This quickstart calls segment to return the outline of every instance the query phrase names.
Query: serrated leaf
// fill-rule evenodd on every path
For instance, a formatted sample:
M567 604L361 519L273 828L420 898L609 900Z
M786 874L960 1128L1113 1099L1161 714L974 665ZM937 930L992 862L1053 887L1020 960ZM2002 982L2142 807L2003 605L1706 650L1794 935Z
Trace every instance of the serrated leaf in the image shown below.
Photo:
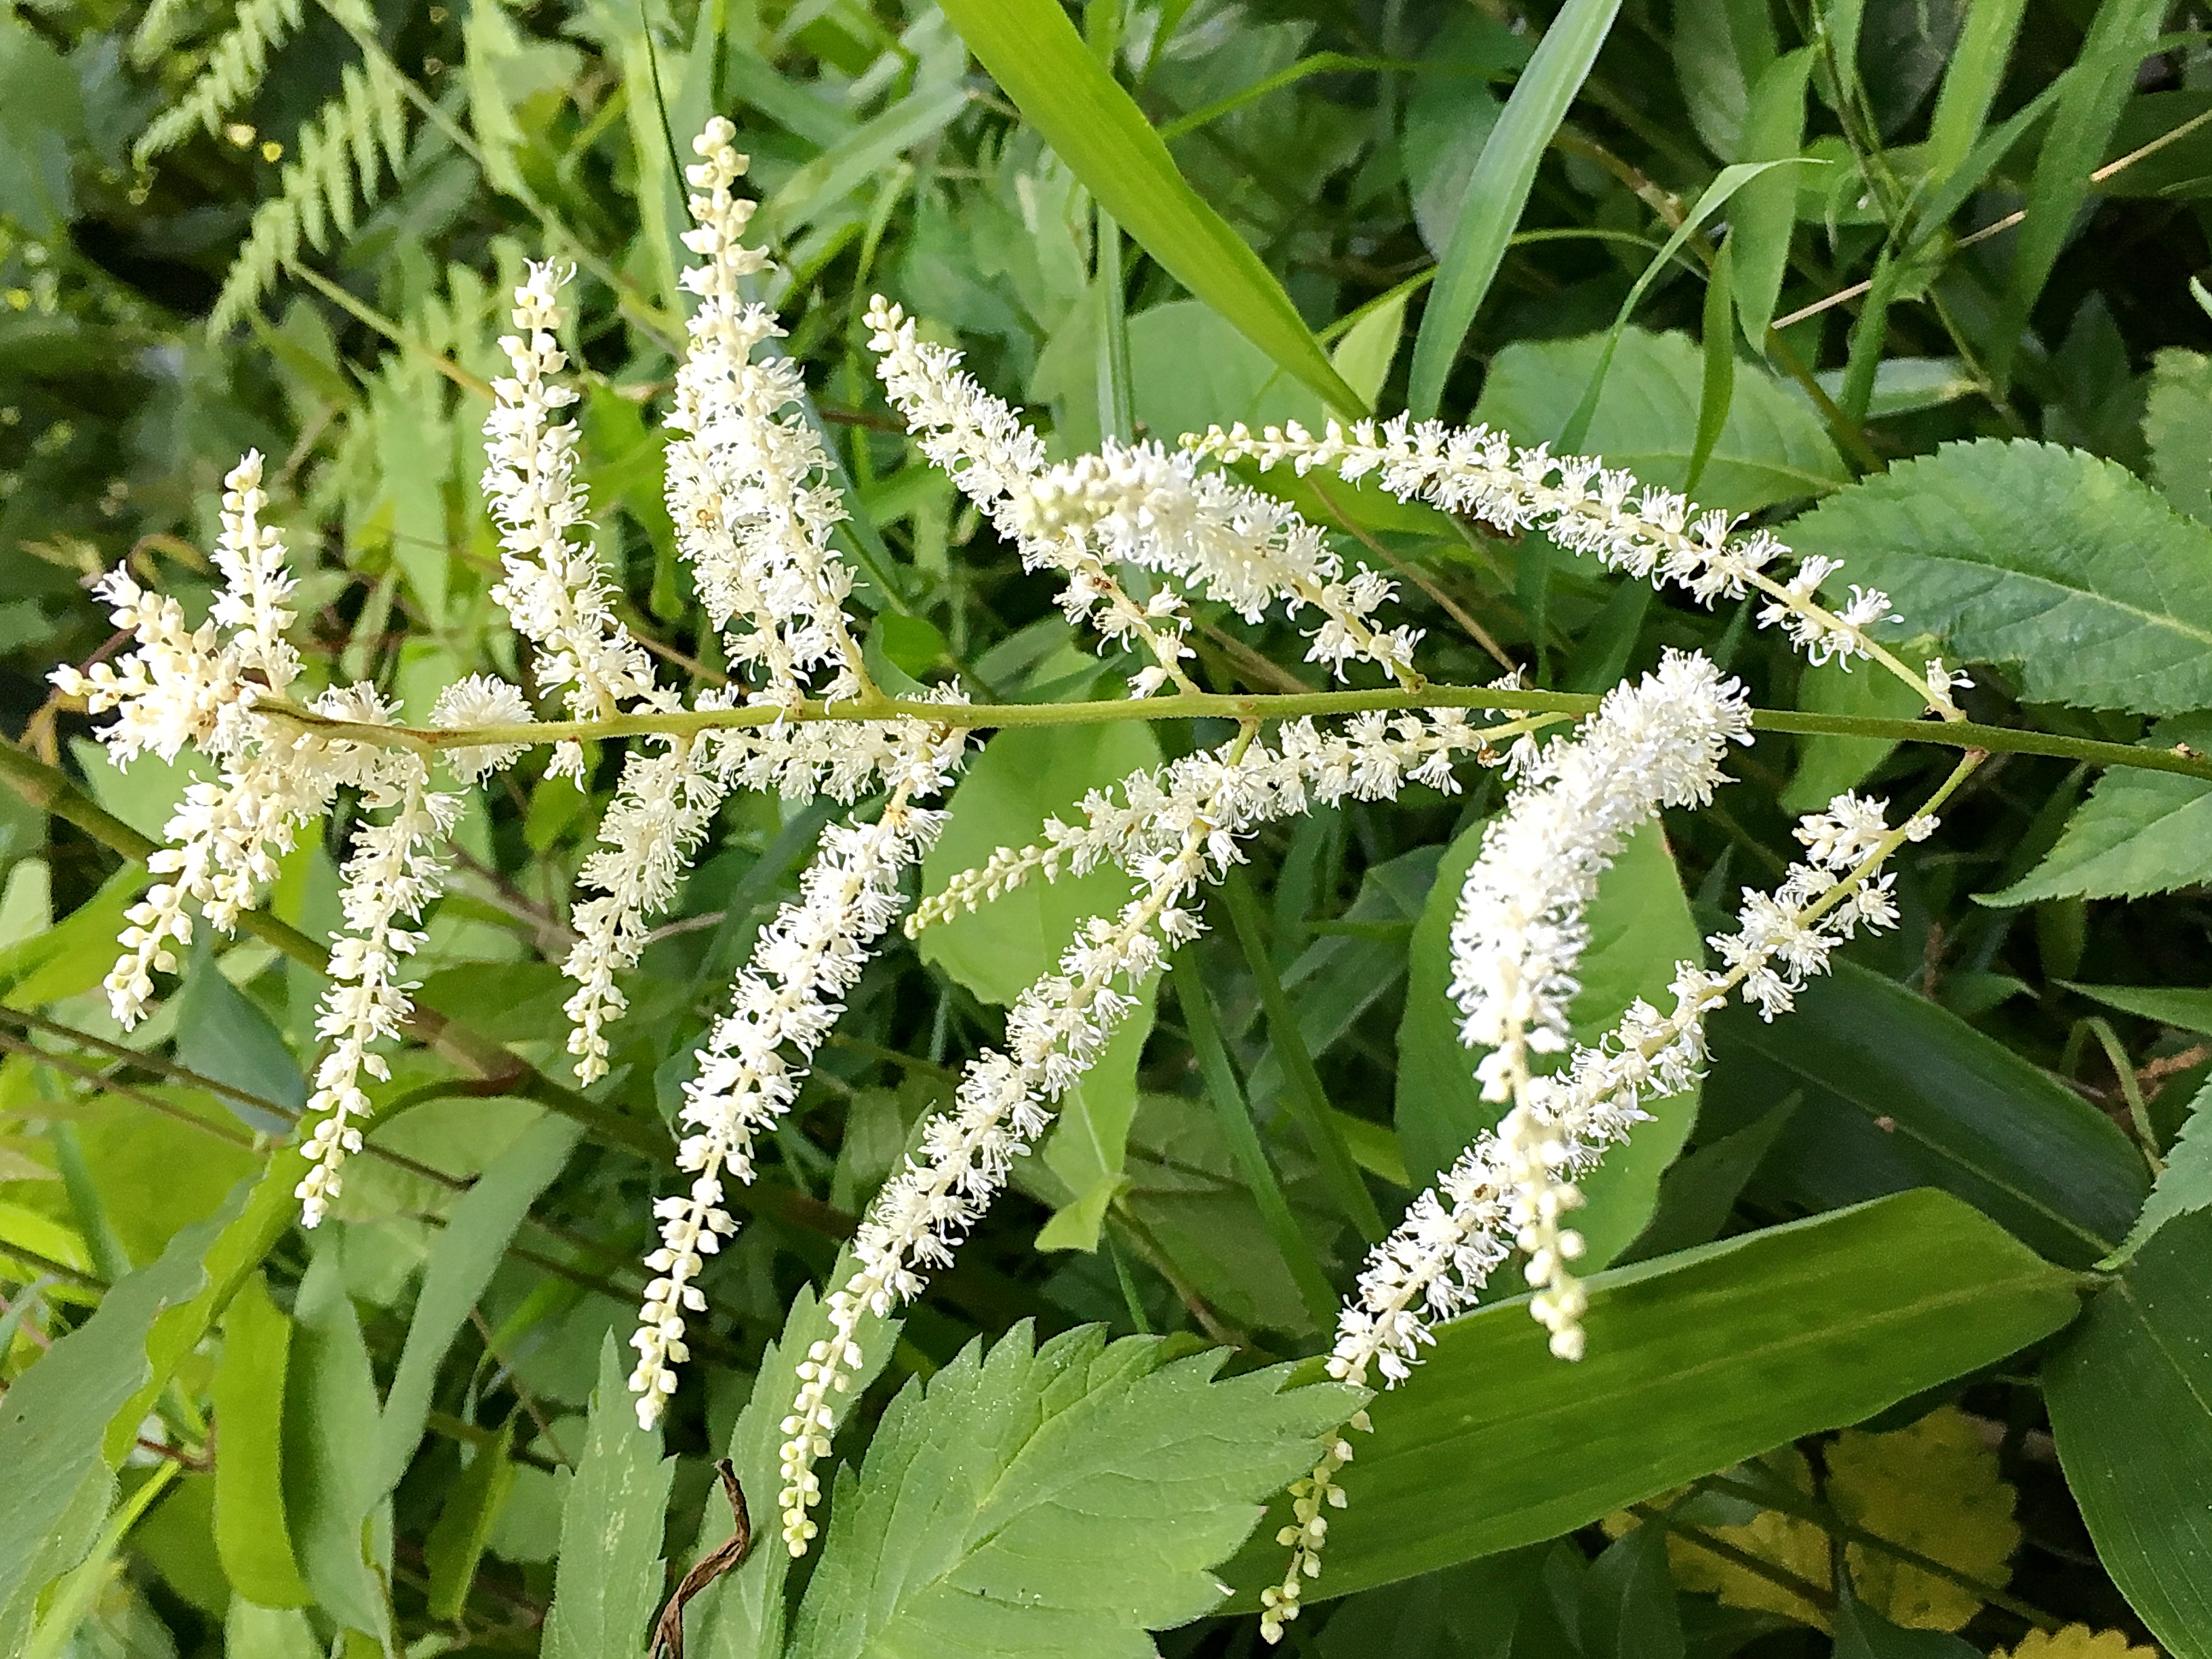
M2041 441L1983 440L1948 445L1840 491L1784 532L1796 550L1846 562L1831 592L1854 582L1882 588L1911 629L1936 631L1952 658L2004 665L2016 674L2027 701L2172 714L2212 704L2212 528L2185 517L2118 464Z
M2102 775L2044 860L2023 879L1997 892L1978 896L1984 904L2008 907L2069 897L2121 898L2167 891L2212 879L2212 784L2175 774L2116 769Z
M564 1500L555 1595L545 1624L544 1659L595 1659L640 1651L662 1586L662 1528L675 1462L662 1458L659 1432L639 1427L611 1332L604 1338L584 1449Z
M2201 521L2212 523L2212 356L2170 348L2155 355L2143 426L2154 480L2172 506Z
M1863 1420L1911 1394L1994 1362L2063 1325L2077 1310L2075 1276L2043 1261L1985 1218L1945 1194L1923 1190L1593 1277L1587 1358L1567 1366L1549 1356L1546 1334L1517 1297L1444 1324L1411 1380L1370 1407L1375 1433L1353 1437L1357 1458L1342 1476L1349 1506L1331 1522L1323 1573L1309 1596L1340 1595L1555 1535L1801 1436ZM1279 1507L1256 1540L1221 1571L1249 1609L1261 1586L1280 1583L1285 1553L1271 1545Z
M2212 1208L2212 1082L2208 1082L2191 1101L2189 1115L2168 1152L2142 1214L2116 1256L2120 1261L2131 1258L2160 1228L2176 1218Z
M1696 445L1704 372L1701 353L1686 336L1630 328L1622 335L1583 446L1651 484L1678 489L1685 484ZM1702 503L1742 513L1834 489L1848 477L1811 407L1753 363L1740 363L1729 415L1698 483ZM1504 428L1521 443L1556 442L1567 427L1605 346L1603 335L1570 339L1513 343L1495 356L1474 415L1477 421Z
M1990 1659L2156 1659L2155 1650L2132 1645L2125 1633L2118 1631L2094 1632L2087 1624L2071 1624L2056 1632L2031 1631L2010 1650L1995 1650Z
M727 1453L763 1539L742 1565L709 1586L693 1604L691 1653L706 1659L777 1659L786 1652L786 1583L793 1564L777 1532L776 1500L781 1487L781 1448L788 1437L781 1425L799 1388L796 1368L806 1360L810 1346L830 1336L830 1322L811 1287L803 1287L793 1304L781 1334L764 1352L750 1396L732 1430ZM901 1325L865 1314L854 1336L863 1355L848 1390L828 1401L842 1423L890 1357ZM710 1510L699 1542L702 1549L723 1541L725 1518ZM845 1284L858 1265L848 1249L841 1253L827 1283ZM830 1468L818 1468L825 1489L834 1490Z
M2212 1467L2212 1284L2203 1269L2212 1247L2212 1212L2202 1211L2171 1220L2150 1238L2116 1281L2096 1297L2079 1328L2043 1367L2045 1396L2062 1466L2101 1561L2137 1613L2175 1659L2203 1659L2212 1653L2212 1579L2203 1570L2212 1553L2212 1509L2207 1508L2203 1473Z
M1144 1632L1176 1626L1216 1608L1223 1593L1207 1569L1243 1541L1261 1515L1260 1501L1311 1462L1314 1439L1356 1410L1361 1395L1334 1383L1286 1389L1287 1366L1218 1380L1225 1350L1171 1359L1172 1340L1135 1336L1108 1346L1099 1327L1083 1328L1037 1346L1022 1326L985 1353L978 1342L924 1385L910 1383L884 1416L857 1481L842 1481L831 1533L797 1620L792 1659L932 1653L1141 1659L1154 1650Z
M1396 1124L1411 1179L1425 1188L1480 1131L1494 1126L1505 1109L1481 1099L1472 1070L1478 1056L1459 1042L1457 1010L1449 998L1449 937L1465 873L1478 853L1485 824L1464 831L1444 857L1412 940L1406 1010L1398 1032ZM1636 998L1658 999L1681 959L1702 961L1702 944L1658 825L1638 831L1602 878L1588 916L1592 936L1579 975L1583 987L1569 1011L1577 1042L1595 1043ZM1692 1091L1645 1105L1652 1116L1579 1182L1588 1200L1575 1221L1585 1237L1585 1261L1592 1269L1607 1264L1642 1231L1656 1207L1661 1176L1680 1151L1697 1115L1698 1093Z

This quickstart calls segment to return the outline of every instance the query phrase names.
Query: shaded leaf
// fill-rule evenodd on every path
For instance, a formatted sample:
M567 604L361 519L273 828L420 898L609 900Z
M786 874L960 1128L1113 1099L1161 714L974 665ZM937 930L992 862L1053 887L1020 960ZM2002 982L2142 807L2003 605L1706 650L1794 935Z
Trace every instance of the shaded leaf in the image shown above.
M2202 522L2212 523L2212 356L2169 348L2154 357L2144 426L2153 479L2172 506Z

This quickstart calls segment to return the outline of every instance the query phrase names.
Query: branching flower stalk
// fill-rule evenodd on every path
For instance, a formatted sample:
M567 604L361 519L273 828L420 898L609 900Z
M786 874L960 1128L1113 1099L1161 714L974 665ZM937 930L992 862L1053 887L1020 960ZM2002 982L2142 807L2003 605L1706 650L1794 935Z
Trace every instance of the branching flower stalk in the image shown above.
M1894 876L1884 867L1899 848L1934 833L1936 811L1984 758L1978 751L1966 755L1919 812L1893 830L1886 823L1886 805L1845 793L1802 821L1796 834L1808 854L1772 894L1746 888L1737 929L1708 940L1726 970L1677 963L1668 1015L1639 1000L1600 1043L1576 1050L1562 1073L1531 1079L1525 1099L1498 1129L1478 1137L1434 1187L1419 1196L1397 1229L1370 1253L1356 1292L1344 1306L1328 1366L1331 1376L1361 1387L1378 1370L1387 1389L1405 1381L1431 1335L1430 1325L1473 1305L1490 1275L1525 1237L1526 1190L1532 1180L1559 1196L1647 1115L1640 1102L1680 1093L1697 1082L1706 1063L1703 1027L1706 1014L1737 994L1770 1021L1788 1011L1806 981L1825 971L1833 951L1863 927L1875 931L1895 925ZM1295 1522L1278 1534L1292 1554L1283 1582L1262 1592L1262 1632L1272 1643L1297 1615L1304 1582L1318 1576L1328 1524L1322 1511L1346 1502L1336 1477L1353 1456L1349 1441L1333 1434L1314 1468L1291 1487ZM1584 1297L1577 1285L1532 1300L1532 1314L1551 1329L1553 1351L1578 1357ZM1351 1426L1370 1427L1364 1411Z
M1773 894L1746 892L1738 928L1711 941L1717 968L1678 963L1668 1014L1637 1002L1613 1033L1543 1075L1543 1058L1563 1054L1595 884L1632 832L1664 807L1704 804L1748 728L1839 729L1747 708L1741 688L1686 653L1599 700L1522 686L1429 686L1415 663L1420 633L1382 620L1389 579L1354 565L1287 506L1207 462L1318 467L1510 530L1528 529L1704 603L1749 599L1814 661L1871 659L1919 689L1951 744L2028 741L1965 723L1941 661L1916 675L1871 635L1891 615L1878 592L1824 604L1835 563L1809 557L1780 576L1781 542L1601 464L1429 422L1212 432L1173 447L1118 443L1053 465L1040 438L883 298L866 313L884 389L925 457L945 470L1034 569L1057 572L1068 617L1143 655L1123 697L1083 703L971 706L948 690L889 698L866 672L834 534L846 511L775 314L742 293L769 255L748 245L733 127L718 117L695 143L684 284L698 299L675 379L665 488L678 544L735 671L735 684L686 696L660 684L592 548L560 344L562 270L534 264L516 293L482 479L501 538L500 603L525 641L542 704L491 675L463 676L408 725L373 685L318 688L289 642L293 584L253 453L228 477L214 563L222 586L204 623L118 569L99 586L130 645L114 661L56 672L58 686L112 720L100 734L116 763L191 750L214 767L176 809L106 985L118 1020L137 1021L201 918L225 933L263 896L295 835L355 791L362 807L346 857L299 1198L308 1226L330 1214L412 1006L405 968L424 944L464 787L549 745L551 771L586 781L586 742L630 742L574 900L568 1047L585 1082L606 1073L625 979L732 791L884 805L826 830L793 898L769 921L702 1044L683 1107L685 1190L659 1200L632 1379L641 1422L663 1413L703 1314L707 1261L733 1232L726 1183L752 1180L757 1141L793 1106L817 1048L900 910L972 731L1116 720L1231 718L1238 737L1093 793L1030 848L1000 850L915 909L908 933L1029 882L1116 864L1136 878L1127 907L1087 922L1009 1012L1004 1048L981 1054L861 1224L855 1271L825 1298L832 1334L806 1355L784 1433L781 1536L794 1554L809 1547L838 1394L850 1386L862 1320L911 1302L980 1219L1170 949L1201 931L1190 897L1230 867L1259 825L1343 799L1391 800L1412 781L1450 791L1458 759L1509 766L1518 783L1461 891L1451 983L1486 1095L1509 1108L1373 1252L1338 1323L1330 1369L1347 1382L1403 1381L1431 1334L1518 1249L1555 1353L1582 1352L1575 1182L1639 1119L1703 1068L1703 1016L1733 994L1776 1018L1844 938L1895 920L1885 861L1932 817L1888 829L1879 805L1842 795L1798 829L1807 857ZM1187 638L1206 603L1256 622L1276 606L1307 635L1306 659L1391 684L1272 696L1201 690ZM1278 1639L1318 1564L1350 1442L1337 1434L1293 1491L1290 1572L1267 1600L1262 1628ZM2045 751L2196 769L2189 756L2043 736ZM1587 716L1578 735L1539 745L1538 729ZM1928 805L1931 813L1978 761L1974 751Z

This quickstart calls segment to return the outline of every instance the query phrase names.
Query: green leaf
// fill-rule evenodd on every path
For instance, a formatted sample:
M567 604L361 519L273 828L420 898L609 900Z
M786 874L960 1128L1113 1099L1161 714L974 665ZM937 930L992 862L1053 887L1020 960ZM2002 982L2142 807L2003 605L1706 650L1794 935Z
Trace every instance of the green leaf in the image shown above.
M1926 707L1921 695L1893 675L1863 664L1858 669L1834 659L1806 665L1800 677L1796 708L1808 712L1899 720L1917 718ZM1889 741L1814 734L1799 738L1797 768L1779 803L1785 811L1796 815L1824 809L1835 794L1857 787L1886 760L1897 746Z
M1311 1462L1315 1437L1348 1418L1363 1396L1334 1383L1285 1390L1286 1366L1216 1381L1224 1350L1173 1359L1175 1340L1137 1336L1108 1346L1099 1327L1082 1328L1036 1347L1024 1325L984 1352L974 1343L926 1386L912 1382L885 1413L858 1480L841 1480L833 1527L796 1623L792 1659L849 1659L897 1653L1136 1657L1153 1650L1142 1632L1175 1626L1216 1609L1222 1591L1206 1568L1237 1547L1260 1516L1260 1500Z
M223 1626L223 1659L325 1659L326 1649L318 1639L305 1614L298 1610L261 1607L241 1595L233 1596Z
M1242 421L1255 430L1295 420L1317 430L1325 411L1319 398L1209 307L1194 301L1174 301L1136 313L1128 319L1128 343L1135 416L1155 437L1170 441L1175 434Z
M1953 656L2014 669L2025 699L2154 714L2179 714L2212 703L2212 531L2179 514L2119 465L2042 442L1985 440L1950 445L1841 491L1788 530L1797 550L1848 560L1843 578L1886 590L1911 627L1941 633Z
M1611 1544L1591 1565L1582 1583L1578 1630L1587 1659L1684 1659L1685 1639L1662 1528L1640 1526Z
M1798 1090L1804 1097L1760 1175L1787 1202L1821 1210L1915 1186L1940 1186L1973 1204L2047 1257L2087 1268L2124 1239L2148 1189L2148 1170L2122 1131L2071 1089L1936 1004L1851 962L1837 962L1833 973L1807 986L1792 1016L1770 1025L1739 1006L1715 1015L1709 1030L1716 1060L1705 1089L1711 1111L1727 1108L1738 1122Z
M585 1446L563 1504L555 1595L544 1625L544 1659L604 1659L605 1656L634 1654L641 1650L663 1584L662 1541L665 1512L676 1462L662 1457L660 1434L639 1426L611 1331L604 1337Z
M1596 408L1584 441L1589 449L1650 483L1679 489L1686 482L1696 444L1704 371L1699 349L1682 334L1655 335L1632 327L1625 332L1607 376L1608 394ZM1739 513L1837 489L1847 477L1825 431L1808 404L1755 365L1741 363L1729 414L1700 481L1701 502ZM1527 444L1558 441L1603 349L1603 336L1513 343L1494 357L1474 416Z
M1844 1601L1836 1613L1834 1659L1978 1659L1980 1650L1957 1636L1941 1630L1901 1628L1855 1598Z
M806 1361L810 1346L830 1335L830 1325L811 1287L803 1287L791 1306L781 1337L765 1350L749 1397L732 1431L727 1455L750 1504L758 1507L754 1524L763 1528L765 1547L755 1549L741 1566L716 1581L693 1602L691 1652L705 1659L779 1659L786 1653L786 1582L793 1562L775 1531L775 1502L782 1487L781 1448L789 1437L781 1426L799 1388L797 1368ZM865 1314L853 1337L864 1356L848 1391L830 1398L841 1425L890 1358L901 1324ZM858 1267L848 1249L841 1253L826 1282L842 1285ZM710 1510L702 1536L702 1547L722 1541L724 1518ZM829 1467L817 1468L824 1486L842 1503L843 1495Z
M1966 161L1980 136L2003 80L2012 46L2025 6L2025 0L1982 0L1969 7L1955 52L1941 83L1923 154L1929 178L1944 180Z
M374 1637L388 1623L384 1594L370 1564L373 1547L380 1565L388 1565L390 1514L362 1451L376 1443L379 1407L368 1357L344 1282L338 1243L333 1235L320 1240L295 1297L294 1335L286 1389L282 1459L284 1504L293 1527L293 1547L302 1576L322 1607L343 1625Z
M1105 210L1191 294L1212 306L1276 362L1344 414L1364 410L1331 364L1275 276L1222 217L1196 195L1137 106L1085 45L1057 0L949 0L944 12L1000 85Z
M1539 164L1584 82L1618 13L1620 0L1568 0L1554 17L1522 73L1477 161L1416 338L1407 406L1417 420L1436 416L1448 378L1526 206Z
M1505 1109L1481 1099L1472 1070L1478 1055L1459 1042L1459 1012L1449 997L1449 934L1465 874L1477 856L1485 824L1464 831L1448 853L1413 933L1405 1014L1399 1027L1396 1121L1411 1179L1426 1188L1481 1131L1494 1127ZM1663 994L1680 960L1703 960L1702 939L1681 891L1662 830L1655 823L1638 832L1601 879L1588 915L1591 938L1579 974L1583 988L1570 1008L1571 1030L1577 1043L1591 1044L1613 1028L1632 1000ZM1698 1114L1698 1093L1694 1091L1645 1106L1652 1115L1579 1183L1589 1200L1574 1224L1585 1237L1585 1262L1593 1268L1607 1263L1645 1227L1656 1206L1662 1173L1678 1153Z
M2124 987L2066 982L2068 988L2118 1009L2182 1030L2212 1036L2212 990L2184 988Z
M1079 728L1009 730L992 738L950 799L946 827L923 862L924 891L934 891L960 871L984 863L998 848L1026 846L1039 840L1048 817L1073 817L1085 794L1159 763L1158 741L1142 723L1126 722ZM971 913L934 923L920 936L919 952L987 1002L1010 1005L1036 979L1053 970L1079 925L1091 916L1114 915L1127 903L1133 887L1127 873L1110 865L1080 877L1065 872L1055 883L1036 878ZM1136 1107L1136 1068L1151 1025L1156 987L1147 984L1133 1010L1081 1081L1064 1095L1041 1162L1065 1191L1057 1196L1073 1206L1121 1174L1128 1126ZM1047 1248L1097 1248L1096 1200L1060 1226Z
M1317 1641L1323 1659L1506 1659L1525 1603L1546 1592L1541 1575L1547 1551L1540 1547L1492 1555L1350 1596L1332 1613Z
M1451 13L1423 56L1437 71L1414 76L1407 94L1400 142L1415 229L1431 254L1441 258L1448 248L1481 153L1497 125L1503 106L1483 81L1503 71L1525 65L1530 47L1492 19L1471 10Z
M301 1068L276 1024L262 1009L235 988L204 955L193 962L178 1000L175 1057L180 1065L207 1078L299 1113L306 1104L307 1091ZM257 1132L283 1137L291 1128L290 1120L223 1097L224 1106Z
M125 912L137 902L149 878L143 869L127 866L112 876L93 896L50 928L0 951L0 997L9 1008L33 1009L98 987L118 957L117 936L125 924Z
M2061 1463L2102 1563L2160 1642L2178 1659L2203 1659L2212 1653L2212 1581L2203 1565L2212 1556L2212 1511L2205 1503L2204 1472L2212 1467L2212 1283L2203 1269L2212 1247L2212 1214L2202 1211L2171 1220L2148 1242L2118 1280L2095 1298L2080 1328L2043 1368L2045 1391Z
M2154 357L2143 428L2154 482L2173 507L2201 522L2212 523L2212 356L2170 348Z
M2122 1261L2133 1258L2160 1228L2178 1218L2212 1208L2212 1081L2207 1081L2191 1101L2188 1115L2166 1157L2136 1224L2116 1256Z
M471 1462L447 1491L437 1519L423 1544L423 1555L428 1573L428 1610L433 1619L448 1622L459 1618L483 1553L514 1483L516 1467L509 1455L510 1426L503 1426L491 1443L476 1447Z
M1589 1281L1589 1357L1570 1366L1549 1356L1546 1334L1519 1297L1446 1323L1411 1380L1370 1407L1375 1433L1354 1438L1357 1458L1342 1477L1349 1507L1332 1519L1322 1573L1310 1596L1338 1595L1550 1537L1796 1437L1858 1421L1917 1391L1995 1361L2062 1327L2075 1312L2075 1281L1949 1195L1922 1190L1596 1276ZM1271 1543L1280 1510L1223 1573L1247 1609L1283 1572L1283 1552Z
M2006 908L2067 897L2129 898L2191 886L2212 878L2212 784L2174 774L2113 769L2100 777L2045 858L2025 878L1996 892L1978 896L1982 903Z
M240 1598L265 1608L302 1607L313 1599L293 1559L282 1482L283 1414L292 1331L291 1320L271 1302L263 1278L256 1272L231 1301L224 1320L222 1352L213 1379L211 1401L222 1440L215 1473L214 1540L225 1574Z
M530 1206L562 1170L581 1136L581 1127L573 1121L548 1113L489 1165L457 1204L430 1254L400 1360L388 1392L374 1445L368 1455L373 1488L379 1493L392 1491L405 1473L422 1435L439 1367L498 1267Z
M49 1579L72 1568L91 1544L112 1491L112 1466L102 1455L108 1425L149 1375L145 1347L155 1321L163 1310L187 1302L198 1292L204 1276L204 1259L220 1229L212 1220L180 1231L157 1261L114 1285L84 1324L64 1337L10 1385L0 1406L0 1468L7 1471L7 1502L0 1506L0 1650L13 1651L27 1626L30 1604Z

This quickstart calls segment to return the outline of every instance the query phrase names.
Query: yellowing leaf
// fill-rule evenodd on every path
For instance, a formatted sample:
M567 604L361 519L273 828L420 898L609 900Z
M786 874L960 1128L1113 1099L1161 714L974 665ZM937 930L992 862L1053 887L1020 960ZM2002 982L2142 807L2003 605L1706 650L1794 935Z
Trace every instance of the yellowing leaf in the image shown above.
M1844 1433L1828 1450L1828 1498L1844 1518L1860 1528L1946 1564L1972 1578L2000 1585L2009 1577L2005 1565L2022 1535L2014 1516L2014 1491L2000 1476L1996 1455L1963 1413L1946 1407L1892 1434ZM1956 1632L1983 1604L1972 1590L1856 1544L1848 1555L1854 1586L1860 1598L1900 1626Z
M1851 1525L1994 1585L2007 1579L2006 1563L2021 1536L2013 1516L2014 1490L2000 1478L1996 1456L1963 1413L1946 1407L1897 1431L1881 1434L1845 1430L1826 1449L1826 1501ZM1852 1585L1859 1600L1898 1626L1954 1632L1962 1627L1984 1604L1972 1590L1903 1561L1893 1553L1854 1543L1847 1550ZM1803 1595L1679 1534L1669 1537L1669 1561L1679 1589L1711 1592L1730 1606L1778 1613L1823 1629L1832 1628L1828 1615ZM1741 1525L1703 1527L1711 1536L1824 1590L1832 1588L1829 1533L1812 1521L1769 1510ZM1769 1473L1812 1496L1810 1468L1795 1449L1784 1449L1761 1459ZM2035 1648L2017 1659L2088 1659L2087 1653ZM2121 1652L2100 1650L2094 1659L2124 1659Z
M2014 1649L1995 1650L1990 1659L2156 1659L2156 1650L2131 1645L2124 1632L2112 1631L2094 1632L2086 1624L2073 1624L2054 1632L2031 1631Z

